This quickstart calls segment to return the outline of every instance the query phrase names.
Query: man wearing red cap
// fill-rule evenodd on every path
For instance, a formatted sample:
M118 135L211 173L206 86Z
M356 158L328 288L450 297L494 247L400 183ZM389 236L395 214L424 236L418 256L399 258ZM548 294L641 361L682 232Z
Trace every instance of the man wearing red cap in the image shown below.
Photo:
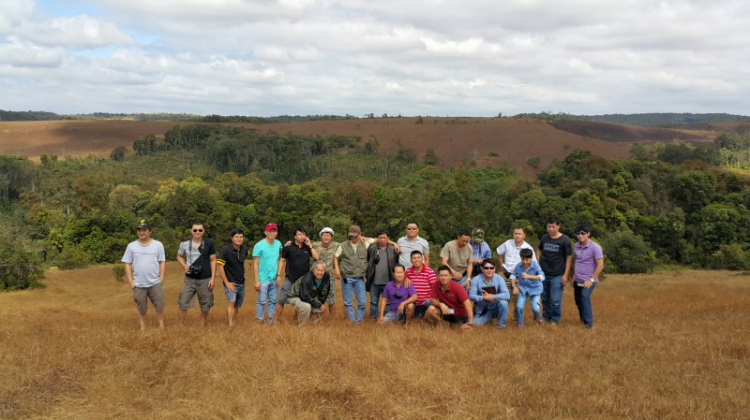
M259 323L264 322L265 315L264 313L267 302L268 308L268 318L269 324L273 324L275 317L278 289L276 281L282 246L280 242L276 238L278 233L278 229L277 225L273 223L268 223L264 229L265 239L255 244L252 252L254 272L254 287L258 295L256 303L256 318Z

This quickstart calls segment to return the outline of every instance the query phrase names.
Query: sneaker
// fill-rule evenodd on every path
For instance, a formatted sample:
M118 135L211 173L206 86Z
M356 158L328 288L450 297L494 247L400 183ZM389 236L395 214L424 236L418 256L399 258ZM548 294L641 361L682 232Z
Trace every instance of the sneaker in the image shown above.
M501 329L501 330L506 328L506 325L499 325L498 324L497 329Z

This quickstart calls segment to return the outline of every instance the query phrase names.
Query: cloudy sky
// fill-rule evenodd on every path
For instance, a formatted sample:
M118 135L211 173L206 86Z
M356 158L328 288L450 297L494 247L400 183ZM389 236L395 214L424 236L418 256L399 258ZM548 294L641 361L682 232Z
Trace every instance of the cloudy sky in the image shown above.
M743 0L462 0L35 0L0 0L0 109L51 111L61 113L114 112L177 112L232 115L328 114L379 115L490 116L542 111L586 114L657 112L726 112L750 115L750 2Z

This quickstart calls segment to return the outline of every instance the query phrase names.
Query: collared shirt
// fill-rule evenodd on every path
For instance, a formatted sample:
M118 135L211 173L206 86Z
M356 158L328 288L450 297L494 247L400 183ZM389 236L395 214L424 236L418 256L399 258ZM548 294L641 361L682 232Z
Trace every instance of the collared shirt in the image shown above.
M479 243L475 243L472 239L471 243L472 247L472 259L479 259L483 260L492 258L491 251L488 245L485 241Z
M503 266L507 272L512 273L517 264L521 262L520 253L521 249L530 249L532 252L532 258L536 261L536 255L535 251L531 245L524 241L520 247L516 246L514 240L511 238L496 248L498 255L504 255L504 262Z
M518 281L519 292L531 296L541 295L544 286L542 282L546 280L543 270L537 261L532 260L528 269L524 269L521 262L518 263L512 272L511 279ZM535 276L540 276L540 280L524 279L522 275L524 273Z
M463 273L467 270L468 262L472 255L473 249L469 244L461 248L458 247L457 240L452 240L445 244L440 254L441 258L447 258L450 266L459 273Z
M589 239L586 246L581 246L580 242L575 244L574 248L575 256L575 269L574 282L583 282L591 280L596 269L598 259L603 259L603 252L601 247L596 243ZM594 279L594 282L598 281L598 277Z
M412 241L405 236L398 239L397 243L400 248L399 263L405 266L406 270L412 266L411 259L411 253L416 250L421 252L424 256L429 254L430 247L428 242L424 239L418 236Z
M469 293L469 298L474 302L481 306L484 302L482 292L484 287L490 287L494 289L493 295L496 300L510 300L510 294L505 281L499 274L493 274L493 276L488 283L483 273L472 279L471 287Z
M438 280L432 287L431 297L438 300L454 310L454 315L457 317L468 317L468 314L463 303L470 299L462 286L458 282L452 281L449 282L447 290L443 290L442 286Z
M413 266L406 270L406 277L408 277L412 283L417 295L417 306L423 305L425 301L431 299L431 293L432 285L437 282L437 277L435 272L429 267L423 264L419 272L415 271Z
M396 313L399 305L416 294L413 284L407 288L403 283L398 288L395 281L389 281L385 287L382 296L387 300L389 305L388 310Z
M245 284L245 275L244 262L245 262L248 250L247 246L243 245L237 250L232 244L229 244L222 249L216 262L223 267L226 276L229 281L236 284Z
M293 281L295 281L310 271L310 261L312 257L311 248L304 243L300 246L293 242L292 244L282 249L280 256L286 260L286 267L285 265L286 276Z

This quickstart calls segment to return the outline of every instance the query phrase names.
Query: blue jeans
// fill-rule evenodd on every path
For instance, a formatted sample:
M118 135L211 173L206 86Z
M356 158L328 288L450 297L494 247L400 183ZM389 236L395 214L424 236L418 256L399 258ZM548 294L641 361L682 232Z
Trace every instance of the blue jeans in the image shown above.
M541 295L532 295L530 296L525 293L519 293L517 297L516 304L516 317L519 327L522 327L524 324L524 311L526 302L529 297L531 301L531 309L534 316L535 321L541 319L540 306Z
M580 321L588 328L593 328L593 311L591 301L591 296L596 286L596 282L591 287L587 289L582 286L579 286L578 283L574 283L574 293L575 301L579 311Z
M508 300L495 300L493 303L485 302L485 305L477 304L476 313L474 317L473 324L475 326L480 326L489 323L494 317L498 318L498 322L497 327L504 328L506 324L508 311ZM484 308L488 309L485 312Z
M365 288L365 283L363 278L345 278L342 279L342 295L346 313L349 321L356 322L360 322L363 320L365 313L365 297L366 293ZM356 315L353 305L353 297L356 297L357 302Z
M562 313L562 301L564 286L561 284L562 276L551 276L547 277L543 284L542 302L544 311L543 314L545 322L558 323L561 321Z
M262 322L264 319L264 310L267 302L268 304L268 315L269 323L274 323L276 305L277 301L278 287L275 281L272 281L267 283L261 283L256 304L256 316L257 320Z
M378 315L378 305L379 299L384 290L385 285L378 285L372 284L370 287L370 319L377 319Z

